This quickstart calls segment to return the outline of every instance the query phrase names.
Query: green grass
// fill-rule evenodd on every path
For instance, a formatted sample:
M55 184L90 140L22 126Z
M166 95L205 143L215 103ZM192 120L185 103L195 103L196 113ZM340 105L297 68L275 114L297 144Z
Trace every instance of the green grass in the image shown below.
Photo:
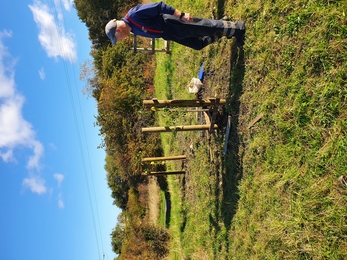
M347 174L347 16L347 2L343 1L221 1L213 3L202 1L167 2L181 10L209 18L212 12L219 18L225 14L234 19L244 19L247 24L247 40L243 50L237 51L233 46L233 42L224 39L198 53L173 43L171 55L157 53L157 66L155 80L157 99L194 99L187 91L187 84L197 73L201 61L205 61L206 69L213 73L206 85L210 95L227 99L226 111L232 116L232 128L227 155L223 156L224 129L208 138L200 137L198 133L167 133L161 134L165 155L189 154L188 144L194 143L195 155L189 155L186 177L178 176L168 178L172 207L169 230L172 236L170 259L347 259L347 188L340 183L338 177ZM158 111L158 125L195 122L193 115L178 116L170 121L170 114ZM260 112L264 116L249 130L248 125ZM180 166L174 163L167 165L170 170Z
M165 228L167 227L166 222L166 201L165 192L162 190L160 190L160 210L158 222L160 226Z

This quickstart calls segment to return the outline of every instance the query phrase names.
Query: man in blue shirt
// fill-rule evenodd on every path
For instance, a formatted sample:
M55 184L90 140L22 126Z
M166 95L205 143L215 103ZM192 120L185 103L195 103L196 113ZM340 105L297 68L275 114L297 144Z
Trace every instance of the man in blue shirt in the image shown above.
M198 18L194 17L187 13L182 12L162 2L147 4L141 4L134 7L120 20L114 19L108 22L105 28L106 34L115 46L117 41L121 40L129 36L131 32L136 35L153 38L162 38L166 40L170 40L194 49L199 50L216 41L223 36L230 38L235 37L237 46L242 46L244 42L245 27L245 23L242 21L233 22L220 20L213 20Z

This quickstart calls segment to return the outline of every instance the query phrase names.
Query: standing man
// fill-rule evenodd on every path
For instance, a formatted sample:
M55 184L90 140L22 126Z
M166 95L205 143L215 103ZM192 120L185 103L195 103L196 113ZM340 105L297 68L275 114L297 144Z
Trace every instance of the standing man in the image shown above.
M108 22L105 28L106 34L115 46L116 42L128 37L131 32L137 35L152 38L161 38L173 41L196 50L200 50L210 44L217 41L220 37L225 36L229 39L234 36L238 47L242 46L244 42L245 27L245 23L242 21L233 22L220 20L212 20L193 17L188 13L182 12L162 2L147 4L141 4L134 7L120 20L114 19Z

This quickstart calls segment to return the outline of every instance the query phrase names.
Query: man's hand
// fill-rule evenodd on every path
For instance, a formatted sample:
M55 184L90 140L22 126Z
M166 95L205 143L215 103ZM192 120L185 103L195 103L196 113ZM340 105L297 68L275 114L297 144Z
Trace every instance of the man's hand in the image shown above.
M194 20L192 15L191 14L182 12L177 9L175 9L174 16L182 20L182 21L189 22L193 22Z
M189 22L193 22L194 20L192 15L188 13L185 13L183 17L181 19L184 21Z

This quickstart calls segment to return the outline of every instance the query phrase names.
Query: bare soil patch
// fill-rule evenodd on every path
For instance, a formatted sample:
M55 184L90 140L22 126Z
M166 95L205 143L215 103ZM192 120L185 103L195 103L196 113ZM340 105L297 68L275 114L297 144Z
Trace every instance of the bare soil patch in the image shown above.
M151 177L149 180L148 185L148 200L149 220L151 223L156 225L158 222L160 206L160 190L159 186L155 177Z

